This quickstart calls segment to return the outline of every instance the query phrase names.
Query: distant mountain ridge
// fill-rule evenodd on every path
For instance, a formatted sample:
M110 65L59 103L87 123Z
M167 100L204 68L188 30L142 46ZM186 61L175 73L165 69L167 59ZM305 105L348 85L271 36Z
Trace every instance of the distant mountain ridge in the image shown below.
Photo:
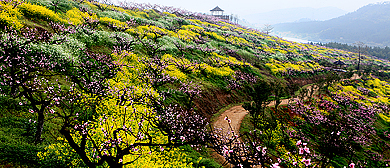
M249 15L242 17L244 18L248 21L260 27L264 24L274 24L290 22L303 21L311 21L320 20L318 21L326 20L340 16L345 14L348 12L335 7L312 8L308 7L298 7L300 8L295 8L281 9L268 12L260 13Z
M361 8L354 12L349 13L340 17L324 21L315 21L295 23L283 23L274 25L274 31L278 32L277 34L281 35L297 37L307 40L322 42L329 42L352 43L360 41L372 46L390 46L390 2L384 2L380 3L370 4Z

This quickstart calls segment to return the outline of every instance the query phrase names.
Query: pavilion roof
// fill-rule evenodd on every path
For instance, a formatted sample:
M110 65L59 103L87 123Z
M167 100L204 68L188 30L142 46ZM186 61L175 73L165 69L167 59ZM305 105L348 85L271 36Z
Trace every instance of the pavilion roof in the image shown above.
M217 6L213 9L209 11L225 11L221 9L221 8Z
M336 65L347 65L345 63L339 60L333 63Z

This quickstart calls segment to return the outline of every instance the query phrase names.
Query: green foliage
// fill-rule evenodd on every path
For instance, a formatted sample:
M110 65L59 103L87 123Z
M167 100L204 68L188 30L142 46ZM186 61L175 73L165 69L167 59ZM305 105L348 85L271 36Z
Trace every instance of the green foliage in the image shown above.
M67 11L68 11L74 8L80 8L79 3L75 2L77 1L67 0L52 0L51 3L53 3L49 6L49 10L50 9L54 11L57 11L59 14L59 12L64 13ZM51 5L54 3L58 3L58 5L57 6Z
M158 19L160 16L160 14L155 11L156 10L151 9L147 10L147 12L149 17L147 18L152 19Z
M260 60L259 59L258 57L254 56L254 54L245 50L241 49L240 48L237 52L237 56L238 54L240 58L244 60L245 60L253 65L254 65L258 64Z
M149 16L146 12L137 10L135 11L131 10L127 12L130 16L133 16L137 18L147 19Z
M53 157L49 157L45 160L40 160L37 154L40 152L45 151L46 144L34 144L32 140L35 132L35 125L34 120L27 119L27 115L20 117L4 117L0 118L0 161L4 161L17 164L21 166L25 165L29 167L68 167L69 163L64 162ZM52 123L47 123L49 129L51 124ZM50 141L48 138L46 142L50 143L51 139ZM67 162L73 161L75 159L73 158ZM10 113L6 114L10 116ZM49 138L48 136L45 137Z
M210 160L210 155L208 150L207 148L203 148L199 150L198 151L187 145L179 148L183 149L187 156L191 162L193 167L196 168L200 168L204 166L204 168L221 168L221 164L220 166L215 160L211 159Z
M75 1L69 0L27 0L28 3L44 6L48 8L53 11L55 11L57 8L57 12L66 13L66 11L70 10L73 8L77 8L81 7L78 5L80 4ZM53 3L57 3L58 4L56 8L53 4Z
M162 37L162 38L160 43L164 45L162 47L168 51L168 52L170 51L172 52L169 54L177 55L181 54L177 51L176 45L175 47L175 43L178 43L182 45L186 45L185 43L181 42L181 40L175 37L166 36Z
M81 31L79 31L79 32L73 35L75 39L79 39L77 40L85 44L86 47L89 48L95 46L105 46L111 48L114 44L115 42L113 38L112 37L113 34L109 32L105 31L94 31L94 32L90 34L86 34L85 32Z
M289 96L284 81L276 81L274 75L284 77L277 72L285 72L295 76L312 77L302 72L311 71L315 65L318 69L332 66L332 61L343 58L353 64L356 58L352 53L339 51L303 44L293 43L252 30L220 21L216 22L200 16L192 16L180 17L166 12L161 14L153 9L141 10L137 9L132 10L111 6L103 5L105 9L99 9L97 2L85 1L51 0L31 0L30 3L22 4L13 11L1 5L0 26L13 26L17 29L24 26L19 19L25 19L29 26L33 26L37 21L41 29L52 30L47 26L46 21L52 21L66 24L70 22L78 26L75 34L62 35L56 34L47 42L39 42L32 44L32 49L46 55L50 55L53 60L79 61L84 51L109 55L118 57L116 63L123 64L122 70L114 80L110 80L110 84L116 83L120 92L128 88L121 85L131 85L131 90L137 90L135 94L147 92L148 83L142 82L139 72L145 68L144 60L149 56L171 59L164 73L171 77L175 77L181 82L196 81L202 88L225 91L232 94L240 94L253 101L244 105L251 115L245 119L244 123L250 122L244 128L245 132L249 132L255 129L262 132L258 137L266 142L267 148L284 151L284 148L292 145L285 137L284 118L280 117L281 109L272 109L266 108L270 101L278 101ZM60 138L58 131L62 121L52 119L45 124L44 144L35 146L31 144L29 138L34 134L35 124L27 119L35 115L9 117L9 113L19 113L23 115L29 110L28 105L20 106L18 101L5 96L0 96L0 113L0 158L7 162L18 163L25 158L30 166L47 167L83 167L79 157L71 151L71 147ZM175 148L169 153L153 153L153 155L145 155L135 163L139 166L146 163L165 164L180 157L178 164L186 163L195 167L221 167L212 160L204 157L210 157L205 149L197 151L188 146L183 146L184 152L187 156ZM121 105L119 108L115 102L120 102L117 97L106 101L110 104L100 108L99 114L95 113L95 107L86 109L80 108L75 110L87 112L79 117L79 121L90 121L94 123L93 130L100 133L96 120L101 115L109 115L113 119L128 107ZM170 104L176 104L197 111L199 107L193 107L188 96L182 91L171 91L163 103ZM245 82L246 90L231 91L228 87L233 80L238 80L237 73L256 77L269 76L252 86L250 82ZM113 53L114 46L129 42L133 40L137 43L127 47L126 54ZM177 89L178 83L173 82L148 92L158 93L173 89ZM98 20L100 25L93 29L88 27L89 23L87 19ZM384 96L377 90L373 90L367 93L370 97ZM138 116L133 118L129 118L125 121L131 123L141 118ZM136 110L136 114L150 110L143 107ZM167 137L159 134L159 142L165 142ZM97 135L91 140L103 141L102 136ZM114 37L121 37L130 41L120 42ZM371 59L376 63L389 64L381 60ZM154 47L158 47L157 53L149 54ZM125 23L134 19L135 25ZM9 86L1 86L1 89L8 90ZM113 126L111 121L104 126ZM122 125L115 125L115 128L122 128ZM367 69L366 74L370 73L371 69ZM58 2L57 8L52 4ZM71 86L60 86L67 89ZM200 19L184 19L190 17ZM129 156L127 162L133 159ZM288 70L295 70L293 74ZM149 150L141 149L145 153ZM123 29L114 29L115 26ZM122 61L119 57L125 57ZM118 32L125 29L128 31ZM127 65L126 61L132 62Z
M31 125L27 119L16 117L8 117L4 118L0 118L0 160L15 163L17 163L21 165L38 166L38 160L37 153L43 149L43 145L37 145L33 144L29 135L33 134L25 128L31 128Z
M47 146L43 149L44 150L39 151L37 155L39 158L39 164L43 167L47 168L56 167L61 167L65 168L70 167L87 167L81 160L77 154L73 151L69 152L70 146L64 146L56 144L53 145ZM61 138L57 138L61 140L63 139Z
M161 17L157 20L155 21L160 23L160 26L158 27L165 28L174 26L171 21L166 20L169 18L167 17Z
M50 44L46 43L38 44L33 45L33 49L44 53L48 55L50 55L54 58L58 60L62 59L65 60L74 61L78 60L78 56L82 53L85 48L86 50L86 45L78 40L74 38L70 37L59 36L55 35L53 38L53 40L65 38L65 42L60 44Z
M14 99L10 97L6 96L0 95L0 117L4 117L8 116L6 115L15 111L28 111L28 109L29 107L25 105L22 106L18 104L22 101L18 99ZM3 92L10 91L10 87L2 86L0 86L0 90L5 91Z
M121 21L124 22L129 21L134 17L132 17L126 13L119 12L115 11L110 11L106 10L108 11L103 11L98 13L98 16L101 17L106 17Z
M251 133L254 129L255 131L255 128L253 122L253 117L252 119L251 115L246 115L242 121L240 128L240 133L245 135L246 134ZM246 137L244 135L243 140L246 141Z
M249 102L244 104L243 107L250 112L251 115L253 119L253 123L255 124L255 128L259 127L261 123L259 122L261 118L266 117L266 107L270 102L270 95L271 97L273 91L272 87L267 81L261 80L252 87L253 86L248 86L247 89L248 94L254 102Z

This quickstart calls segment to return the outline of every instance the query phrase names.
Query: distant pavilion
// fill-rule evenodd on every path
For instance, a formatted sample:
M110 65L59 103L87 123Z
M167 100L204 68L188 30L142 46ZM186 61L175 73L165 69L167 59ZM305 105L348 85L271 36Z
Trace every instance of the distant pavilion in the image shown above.
M221 19L227 20L231 19L229 17L229 15L225 15L223 14L224 10L223 11L220 7L216 6L214 9L210 10L212 16L213 16L217 17Z

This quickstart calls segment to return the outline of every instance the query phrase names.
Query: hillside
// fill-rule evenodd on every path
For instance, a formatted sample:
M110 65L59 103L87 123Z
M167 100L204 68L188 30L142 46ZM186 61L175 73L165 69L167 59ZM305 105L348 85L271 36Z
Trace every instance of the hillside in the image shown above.
M282 34L291 35L318 42L328 42L353 43L357 41L361 41L372 46L390 46L389 36L390 38L390 32L387 28L390 24L389 12L390 6L390 2L385 2L383 3L371 4L363 7L354 12L332 19L324 21L317 21L298 23L294 23L276 24L274 30Z
M261 27L265 24L273 24L271 25L282 23L292 22L315 21L322 21L327 20L341 16L347 13L347 12L340 9L334 7L314 8L304 7L299 8L295 8L283 9L266 12L244 16L242 17L249 22L258 26Z
M374 56L380 58L389 60L390 58L390 48L388 47L380 48L382 47L375 47L363 46L363 50L362 48L361 50L364 54ZM359 49L357 46L352 45L344 44L334 42L330 42L332 43L319 44L330 48L335 48L343 50L355 52L360 50Z
M390 92L389 83L388 61L355 53L313 45L292 42L210 16L166 6L132 3L124 3L118 6L91 1L45 0L20 1L16 0L0 1L0 93L0 167L212 167L220 167L213 156L218 153L230 164L240 167L298 166L303 167L320 165L338 167L355 165L365 167L385 166L388 155L390 119L388 110ZM220 113L220 109L239 102L251 114L245 117L249 126L242 132L225 132L211 127L211 123ZM280 106L281 99L297 98L292 104ZM349 80L355 72L364 76L360 79ZM336 60L347 65L335 65ZM269 108L270 101L276 105ZM225 117L226 122L231 123L230 119ZM306 88L315 88L315 92Z

